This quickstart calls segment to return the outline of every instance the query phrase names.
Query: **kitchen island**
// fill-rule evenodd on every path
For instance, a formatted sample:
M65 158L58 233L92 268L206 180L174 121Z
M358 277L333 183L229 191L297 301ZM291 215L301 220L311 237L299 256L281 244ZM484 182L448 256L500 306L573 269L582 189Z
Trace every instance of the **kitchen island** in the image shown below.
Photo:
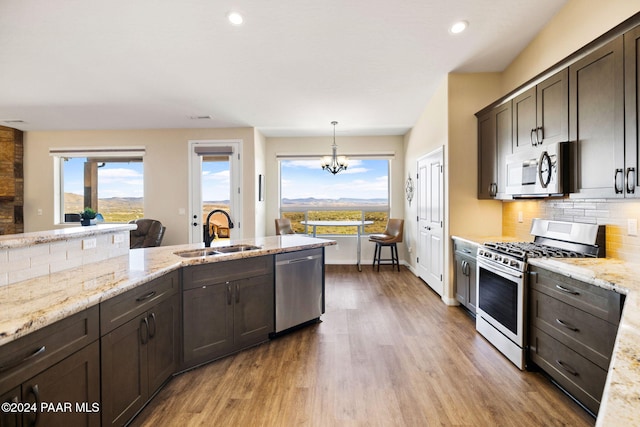
M260 246L259 250L186 258L174 253L204 248L203 243L130 250L127 254L7 285L0 287L0 346L53 323L178 269L191 265L222 262L226 261L335 245L335 241L296 235L262 237L217 243L219 247L241 244ZM86 234L92 232L91 227L82 227L80 231Z
M268 340L274 329L274 259L277 254L312 250L322 254L324 246L333 245L334 241L293 235L215 242L210 249L198 244L128 250L129 227L84 227L62 233L49 233L43 238L17 236L13 243L7 237L0 244L0 261L22 265L47 264L25 280L17 281L14 273L0 289L0 400L15 409L0 413L0 425L17 425L33 423L37 420L47 425L125 425L174 374ZM61 414L36 408L38 402L75 405L76 410ZM71 256L75 267L53 272L51 267ZM305 280L295 283L305 287Z

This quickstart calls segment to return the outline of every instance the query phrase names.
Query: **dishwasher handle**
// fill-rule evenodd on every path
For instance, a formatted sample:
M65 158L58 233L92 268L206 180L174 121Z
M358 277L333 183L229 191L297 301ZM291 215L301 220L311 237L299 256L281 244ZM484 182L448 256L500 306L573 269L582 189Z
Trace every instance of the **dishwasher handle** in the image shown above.
M294 264L302 262L311 261L317 259L321 259L323 255L310 255L310 256L288 260L284 260L276 262L276 266L283 265Z

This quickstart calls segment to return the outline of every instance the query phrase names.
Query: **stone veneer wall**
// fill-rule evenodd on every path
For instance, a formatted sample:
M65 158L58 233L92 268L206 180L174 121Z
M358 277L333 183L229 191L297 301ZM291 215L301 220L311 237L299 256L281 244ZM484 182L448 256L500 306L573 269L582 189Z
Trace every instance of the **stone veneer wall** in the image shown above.
M71 237L67 239L36 244L31 246L0 249L0 287L6 285L47 275L69 269L129 254L130 234L129 230L81 237Z
M15 234L24 232L23 214L24 198L23 159L23 132L12 128L0 126L0 234Z
M522 240L531 240L530 227L532 218L541 218L577 222L594 223L606 225L607 257L617 258L627 261L640 263L640 236L629 236L627 232L628 219L640 220L640 201L628 200L615 200L593 199L586 200L566 198L560 199L549 199L533 201L513 201L503 202L503 235L512 236ZM518 215L522 212L523 221L518 223Z

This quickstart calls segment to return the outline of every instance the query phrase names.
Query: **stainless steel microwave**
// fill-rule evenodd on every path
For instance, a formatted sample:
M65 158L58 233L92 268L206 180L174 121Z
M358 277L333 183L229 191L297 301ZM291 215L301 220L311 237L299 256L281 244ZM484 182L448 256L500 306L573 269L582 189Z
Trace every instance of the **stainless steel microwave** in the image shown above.
M506 157L506 194L515 198L560 196L571 192L571 166L575 157L572 153L574 145L566 141L545 146L545 148L537 148L512 154Z

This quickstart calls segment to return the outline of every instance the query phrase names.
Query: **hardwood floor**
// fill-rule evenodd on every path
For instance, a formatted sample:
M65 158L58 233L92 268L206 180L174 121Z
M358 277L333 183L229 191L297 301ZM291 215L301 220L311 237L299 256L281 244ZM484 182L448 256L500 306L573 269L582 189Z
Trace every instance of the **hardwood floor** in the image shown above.
M538 373L519 371L474 330L474 320L459 307L447 307L434 292L405 268L399 273L386 266L379 274L365 267L360 274L354 266L326 266L326 311L321 322L272 341L175 377L134 421L135 426L515 426L591 426L595 420Z

